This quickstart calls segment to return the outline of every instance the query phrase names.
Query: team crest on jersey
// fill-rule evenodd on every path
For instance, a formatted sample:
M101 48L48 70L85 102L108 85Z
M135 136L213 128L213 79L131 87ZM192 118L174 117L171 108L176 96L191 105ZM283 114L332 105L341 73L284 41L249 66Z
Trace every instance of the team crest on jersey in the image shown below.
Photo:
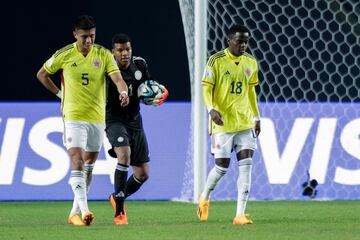
M136 70L138 71L135 71L134 75L136 80L141 80L142 76L142 72L140 70Z
M250 77L251 76L251 72L250 68L246 68L245 71L245 73L246 77Z
M99 68L101 67L101 61L99 60L94 60L93 65L94 63L94 67Z

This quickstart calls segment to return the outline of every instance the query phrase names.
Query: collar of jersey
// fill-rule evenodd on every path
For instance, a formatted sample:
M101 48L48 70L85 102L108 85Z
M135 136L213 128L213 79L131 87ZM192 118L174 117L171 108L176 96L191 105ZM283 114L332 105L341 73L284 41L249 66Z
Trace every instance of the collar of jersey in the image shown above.
M231 53L227 47L225 50L226 55L228 55L230 59L236 61L236 60L240 61L240 60L242 56L243 55L239 56L236 56L232 54Z
M74 44L74 47L79 54L85 58L85 57L79 50L77 46L76 42L72 43ZM91 47L91 48L86 57L91 53L94 46L93 44Z

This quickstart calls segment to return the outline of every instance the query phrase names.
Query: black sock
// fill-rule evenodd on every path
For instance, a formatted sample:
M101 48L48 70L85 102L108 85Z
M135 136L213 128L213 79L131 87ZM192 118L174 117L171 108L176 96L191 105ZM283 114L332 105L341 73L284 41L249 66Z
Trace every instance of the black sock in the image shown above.
M126 178L127 180L128 170L129 166L121 164L118 163L116 167L115 173L114 176L115 195L116 207L116 211L115 216L118 216L121 212L124 213L124 206L125 194L127 186L125 185L127 185Z
M141 186L144 182L139 181L141 180L136 179L134 175L131 175L127 181L127 188L125 198L129 197L131 195L137 191Z

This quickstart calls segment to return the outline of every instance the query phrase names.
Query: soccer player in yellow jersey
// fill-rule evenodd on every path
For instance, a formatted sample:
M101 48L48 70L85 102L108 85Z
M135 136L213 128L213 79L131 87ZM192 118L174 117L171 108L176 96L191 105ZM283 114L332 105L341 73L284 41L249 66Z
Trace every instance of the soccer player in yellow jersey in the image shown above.
M207 221L208 215L210 194L214 189L219 181L226 173L229 167L231 152L235 151L238 162L239 174L237 181L237 186L238 194L236 215L233 220L233 224L251 224L253 223L245 212L246 205L250 189L251 181L252 159L254 151L257 147L256 142L256 138L261 131L260 124L255 87L258 83L258 67L256 59L245 51L248 47L249 31L245 26L239 25L234 25L229 29L228 36L228 48L216 53L209 58L202 81L203 98L209 114L209 132L211 136L211 150L215 159L215 165L208 175L205 187L199 199L197 214L201 221Z
M76 42L70 44L55 52L50 59L48 59L38 72L37 77L42 84L50 91L62 99L62 115L65 127L63 138L66 147L71 160L71 169L70 184L74 194L74 203L68 219L68 224L79 225L89 225L93 223L94 215L88 208L87 199L87 191L90 185L92 170L103 141L105 124L105 107L106 75L109 76L116 86L119 93L120 105L119 107L128 105L129 101L128 94L128 88L121 75L118 67L110 51L99 45L94 44L96 32L95 21L93 17L87 15L83 15L78 17L75 23L73 32ZM61 77L61 89L60 91L49 76L60 71Z

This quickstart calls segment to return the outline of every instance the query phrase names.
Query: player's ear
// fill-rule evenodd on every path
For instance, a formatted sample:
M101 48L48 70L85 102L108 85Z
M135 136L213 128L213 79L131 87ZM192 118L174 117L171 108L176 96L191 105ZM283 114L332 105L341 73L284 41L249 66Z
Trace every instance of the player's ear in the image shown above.
M228 45L230 43L230 39L228 37L227 41Z
M76 32L77 31L73 31L73 35L75 39L77 34Z

